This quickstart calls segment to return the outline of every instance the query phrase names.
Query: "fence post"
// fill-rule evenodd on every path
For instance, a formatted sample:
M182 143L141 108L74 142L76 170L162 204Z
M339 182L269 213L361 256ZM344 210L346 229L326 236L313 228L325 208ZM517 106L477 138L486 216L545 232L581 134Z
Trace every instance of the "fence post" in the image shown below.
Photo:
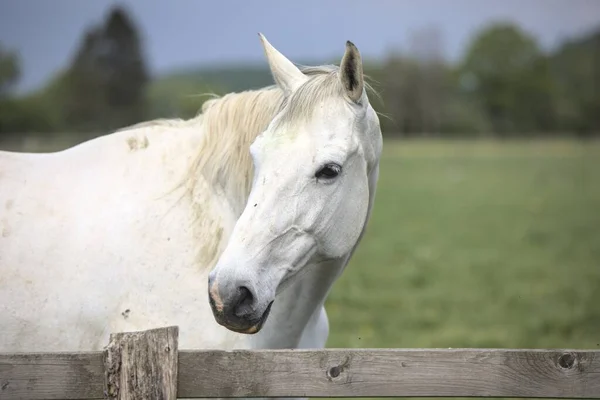
M153 399L175 400L177 393L178 361L178 335L179 331L177 326L168 327L137 332L111 333L109 343L104 352L105 377L104 382L104 395L106 399L124 400Z

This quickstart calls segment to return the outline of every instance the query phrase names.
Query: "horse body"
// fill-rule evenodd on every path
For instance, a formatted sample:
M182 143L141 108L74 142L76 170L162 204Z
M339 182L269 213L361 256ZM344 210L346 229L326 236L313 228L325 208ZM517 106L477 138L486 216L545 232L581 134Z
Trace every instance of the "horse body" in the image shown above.
M180 325L180 348L213 348L224 349L305 347L310 348L323 347L328 334L328 322L322 302L310 312L303 328L269 332L268 326L256 337L232 332L215 323L207 299L209 270L222 250L239 214L230 206L227 196L212 187L201 177L195 182L193 195L173 183L189 168L202 134L198 121L191 121L171 133L169 126L142 127L110 134L54 154L19 154L0 152L0 202L4 207L2 222L0 296L2 329L0 351L83 351L102 350L112 332L144 330L167 325ZM273 310L273 320L278 312L285 319L301 297L308 297L323 284L319 275L293 285ZM81 169L72 168L80 165L87 165Z
M343 271L362 236L373 205L381 146L378 120L364 93L359 52L349 43L341 67L300 71L261 37L277 86L234 94L206 102L200 115L188 121L162 121L145 123L101 137L60 152L47 154L0 153L0 351L78 351L101 350L111 332L142 330L179 324L181 349L324 348L329 330L324 304L331 287Z
M177 128L177 133L167 132L173 127L161 126L133 129L99 138L59 153L39 155L0 153L0 203L3 207L0 247L1 272L0 293L2 335L0 341L2 351L44 351L99 349L106 344L110 332L144 329L176 323L182 326L182 343L212 347L234 340L227 330L216 325L207 306L206 259L220 250L216 235L227 236L236 218L221 196L200 178L196 181L197 195L194 200L180 190L171 190L177 177L182 175L202 134L191 122L188 127ZM198 331L198 327L205 327L195 340L186 338Z

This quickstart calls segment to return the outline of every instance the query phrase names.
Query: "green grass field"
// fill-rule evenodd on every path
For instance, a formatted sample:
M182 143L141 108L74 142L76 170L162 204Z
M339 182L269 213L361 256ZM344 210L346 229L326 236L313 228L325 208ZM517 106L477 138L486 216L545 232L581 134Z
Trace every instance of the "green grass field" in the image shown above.
M336 284L327 304L331 323L329 347L499 347L542 348L549 347L600 348L600 142L539 141L525 142L466 142L386 141L375 207L365 238L344 274Z

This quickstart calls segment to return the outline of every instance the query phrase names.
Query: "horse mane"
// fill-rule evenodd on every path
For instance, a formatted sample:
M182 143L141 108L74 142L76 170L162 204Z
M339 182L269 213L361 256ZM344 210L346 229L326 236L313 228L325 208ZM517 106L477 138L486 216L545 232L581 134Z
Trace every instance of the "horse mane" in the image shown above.
M282 90L276 86L270 86L260 89L228 94L205 101L197 118L201 118L201 128L203 132L199 152L189 168L188 180L193 184L199 173L212 185L222 187L225 192L233 196L231 200L236 208L243 209L251 188L254 170L249 148L258 135L263 132L279 112L283 111L278 124L292 124L300 119L309 117L316 104L329 96L343 95L343 88L338 77L339 67L326 65L315 67L301 67L302 71L311 78L300 88L287 99Z
M160 125L177 126L193 124L203 131L198 152L190 165L183 182L189 191L193 193L199 174L211 185L220 189L229 196L230 203L237 211L241 212L246 203L251 188L254 170L249 148L258 135L263 132L279 112L283 111L276 125L290 125L309 118L316 105L330 97L344 97L344 90L339 78L339 67L334 65L324 65L312 67L300 66L300 70L311 78L288 98L280 88L274 85L259 89L240 92L233 92L220 97L216 96L204 102L199 114L191 120L156 120L139 124L145 126ZM373 88L365 81L365 89L374 92Z
M235 201L246 197L249 193L253 171L253 165L249 151L249 147L255 138L263 131L282 106L284 99L283 92L276 87L270 87L258 90L251 90L238 93L230 93L223 96L205 101L199 116L202 135L199 150L188 171L187 179L189 183L188 188L192 190L199 174L210 184L215 187L221 187L226 193L233 194Z

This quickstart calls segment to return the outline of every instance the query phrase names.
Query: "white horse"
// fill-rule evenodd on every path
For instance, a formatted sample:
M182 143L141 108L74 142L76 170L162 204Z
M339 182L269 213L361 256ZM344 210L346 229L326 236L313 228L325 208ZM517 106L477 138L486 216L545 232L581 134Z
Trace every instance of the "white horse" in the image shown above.
M189 120L162 120L139 124L55 153L39 154L0 152L0 352L102 350L111 332L143 330L169 325L180 326L180 349L209 349L324 348L329 330L324 302L335 280L340 276L364 232L374 200L382 142L378 117L368 100L359 50L349 41L340 65L300 69L260 36L276 86L227 95L205 102L201 114Z

